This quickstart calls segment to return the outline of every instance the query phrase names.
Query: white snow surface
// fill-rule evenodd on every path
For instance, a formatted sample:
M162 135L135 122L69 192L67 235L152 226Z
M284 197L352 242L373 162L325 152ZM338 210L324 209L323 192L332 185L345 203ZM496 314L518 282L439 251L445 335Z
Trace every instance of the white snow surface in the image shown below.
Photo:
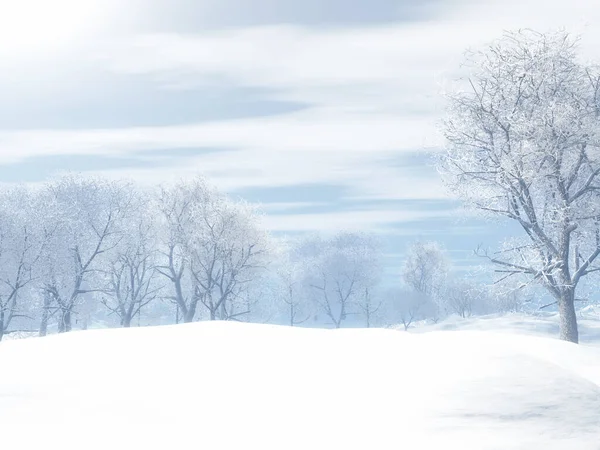
M497 331L466 330L411 333L394 330L370 329L325 330L223 322L130 329L91 330L55 336L7 341L0 344L0 434L3 448L18 449L278 449L500 449L600 449L600 348L566 343L552 338Z

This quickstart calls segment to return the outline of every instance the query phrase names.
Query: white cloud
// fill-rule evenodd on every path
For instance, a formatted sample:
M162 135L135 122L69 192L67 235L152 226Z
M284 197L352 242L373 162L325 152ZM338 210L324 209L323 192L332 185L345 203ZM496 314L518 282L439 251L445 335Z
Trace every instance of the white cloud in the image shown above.
M445 195L434 172L427 176L417 176L401 166L398 170L380 166L378 158L421 148L421 124L417 119L403 122L397 118L380 115L362 117L351 114L331 114L324 111L318 112L305 111L271 118L255 118L181 126L104 130L62 131L25 131L0 133L0 163L10 163L29 157L51 154L97 154L119 156L137 150L185 147L213 147L238 150L211 153L181 161L181 165L159 170L125 170L121 173L157 180L188 175L201 171L224 189L234 189L257 186L276 186L309 183L331 183L347 186L357 195L369 197L414 198L443 198Z
M442 113L439 97L440 80L456 73L464 48L479 45L499 36L504 29L523 27L542 29L564 26L585 33L583 48L584 56L595 56L600 40L600 30L581 27L586 23L600 22L600 8L591 0L572 0L567 6L560 0L492 0L484 2L458 3L455 9L444 8L444 13L429 21L381 26L326 29L274 26L184 34L141 35L116 40L102 48L96 62L120 73L150 76L166 89L186 89L224 79L235 84L272 89L275 98L306 103L312 106L302 111L278 116L219 121L178 126L91 130L0 132L0 163L14 162L27 157L51 154L101 154L124 155L135 150L186 147L217 147L236 150L193 157L176 167L114 171L113 176L127 176L152 182L204 172L225 190L256 186L286 186L313 182L337 184L347 187L354 198L405 198L434 199L447 197L433 170L416 172L410 167L392 168L385 163L387 157L425 148L436 149L441 143L436 124ZM414 215L385 211L370 211L321 216L304 215L279 217L271 224L275 229L294 228L318 229L348 224L365 225L414 220Z

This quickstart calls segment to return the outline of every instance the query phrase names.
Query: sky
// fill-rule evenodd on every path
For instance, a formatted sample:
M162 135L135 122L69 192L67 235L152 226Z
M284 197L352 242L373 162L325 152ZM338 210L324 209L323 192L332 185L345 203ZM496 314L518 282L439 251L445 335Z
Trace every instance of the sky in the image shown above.
M385 246L387 279L398 279L407 245L417 239L436 239L448 248L458 275L482 263L472 252L480 244L494 249L502 239L519 230L511 224L481 221L460 208L460 202L442 187L430 156L444 149L438 126L445 115L442 94L448 80L458 77L463 51L492 41L508 29L531 28L542 31L564 27L583 36L581 51L584 58L598 59L600 9L588 0L518 0L181 0L1 0L0 11L0 183L39 183L61 170L79 171L153 184L201 173L228 194L263 205L265 225L278 235L354 228L379 234Z

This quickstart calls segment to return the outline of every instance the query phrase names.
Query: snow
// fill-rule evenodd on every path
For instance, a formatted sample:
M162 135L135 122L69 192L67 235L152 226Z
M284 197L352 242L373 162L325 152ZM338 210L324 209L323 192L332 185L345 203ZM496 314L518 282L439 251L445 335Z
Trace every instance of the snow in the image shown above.
M7 341L0 344L0 419L3 447L19 449L47 448L76 449L247 449L379 449L400 448L423 449L600 449L600 348L584 345L577 346L551 338L500 331L463 330L415 332L375 329L322 330L224 322L76 332L64 335Z
M559 332L559 318L557 313L547 313L539 312L535 314L514 313L510 314L497 314L464 318L453 316L436 324L432 324L424 322L416 322L408 331L419 333L434 331L491 331L495 332L553 338L558 340ZM596 305L582 309L578 313L578 323L580 342L588 346L600 347L600 310ZM394 329L404 330L403 325L397 325Z

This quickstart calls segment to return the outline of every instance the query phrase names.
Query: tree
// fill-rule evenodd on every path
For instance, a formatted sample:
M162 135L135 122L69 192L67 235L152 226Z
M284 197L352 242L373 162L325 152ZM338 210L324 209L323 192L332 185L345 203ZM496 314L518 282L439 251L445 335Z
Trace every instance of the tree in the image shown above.
M388 314L395 323L399 322L403 324L405 331L409 328L411 324L421 316L423 311L427 305L427 301L424 299L424 295L416 291L397 288L392 288L387 291L386 296L386 304L388 307Z
M242 299L242 294L266 267L270 244L269 234L261 228L258 215L252 206L243 202L234 202L219 192L199 176L188 182L182 182L162 189L159 205L166 229L165 256L167 262L158 268L174 285L175 293L172 298L181 310L185 321L190 323L194 318L199 304L207 310L210 320L220 319L225 320L234 319L250 312L245 308L238 308L242 304L248 304L247 299ZM187 275L189 292L184 293L183 278Z
M446 299L446 303L451 311L463 318L471 317L478 302L483 303L486 296L484 290L473 283L463 280L458 282L450 283L444 291L444 295Z
M281 248L277 259L274 265L275 283L275 295L282 301L285 306L287 322L292 327L306 322L311 316L311 309L308 301L307 294L304 283L306 268L302 260L297 251L298 242L288 243Z
M363 233L340 232L334 236L325 240L318 236L309 237L303 244L301 251L305 254L307 267L307 284L311 287L316 305L331 321L336 328L340 328L348 315L357 313L356 308L359 297L363 292L365 288L372 286L374 277L373 271L378 267L379 249L373 237Z
M428 310L435 321L439 320L442 313L443 305L442 306L443 298L441 294L447 277L449 262L444 250L438 242L430 241L417 241L409 248L406 261L402 273L405 284L412 290L420 295L416 297L429 304Z
M72 328L72 317L84 294L103 291L98 281L98 276L106 266L107 254L117 246L123 237L125 223L129 220L134 191L130 183L110 181L99 178L87 178L77 175L66 175L50 182L44 187L43 200L46 204L47 222L55 231L41 258L44 264L43 284L44 296L44 312L42 318L41 330L45 332L50 315L58 314L58 332L69 332Z
M447 146L440 160L440 170L447 185L468 205L490 216L509 218L518 223L524 232L522 236L507 242L501 252L494 255L481 253L497 266L501 276L521 276L542 284L554 298L560 314L560 336L564 341L579 342L575 309L576 289L581 279L600 268L596 263L600 250L600 141L600 72L597 67L581 64L576 55L578 40L563 31L545 34L529 31L510 32L483 50L470 54L465 64L470 71L464 91L458 90L449 94L449 115L444 124Z
M103 296L102 303L110 311L119 317L121 326L130 327L133 319L141 313L141 309L156 299L161 288L157 281L157 257L155 227L146 206L150 203L148 198L140 194L135 208L136 214L129 222L124 237L115 250L106 275L108 279L105 291L107 295Z
M32 285L38 275L37 270L39 261L49 235L49 230L44 228L43 219L39 214L41 210L34 191L24 187L17 187L5 191L0 194L0 341L8 330L14 319L26 317L26 309L22 303L22 294L24 290Z
M358 297L357 304L359 308L364 316L366 328L370 328L373 322L374 317L380 310L382 305L382 301L378 301L373 298L372 291L367 285L364 289L363 294Z

